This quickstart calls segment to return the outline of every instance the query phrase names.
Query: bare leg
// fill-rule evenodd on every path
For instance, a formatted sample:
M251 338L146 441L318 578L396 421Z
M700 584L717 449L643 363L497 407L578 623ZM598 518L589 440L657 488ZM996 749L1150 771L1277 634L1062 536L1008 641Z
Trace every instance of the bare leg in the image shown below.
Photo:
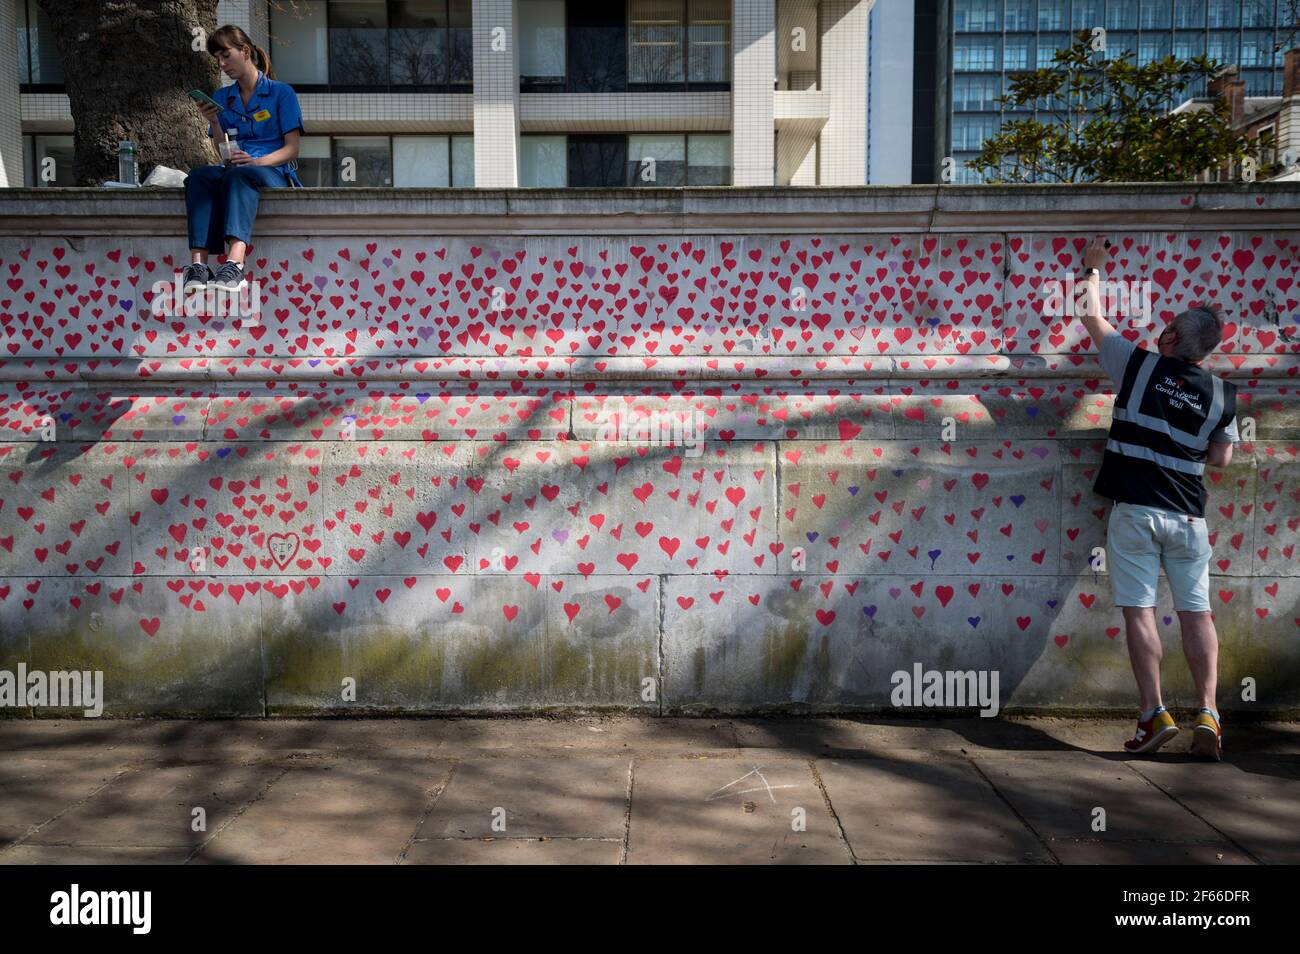
M242 266L244 264L247 248L247 244L241 240L232 240L229 245L226 257L227 261L232 261Z
M1126 637L1132 668L1138 685L1142 711L1147 712L1161 705L1160 667L1163 653L1160 637L1156 628L1154 607L1122 607L1126 623Z
M191 249L191 264L200 263L206 264L208 259L208 252L204 249Z
M1184 655L1194 682L1199 699L1198 705L1217 712L1216 700L1217 690L1217 659L1218 649L1217 634L1211 615L1208 611L1179 611Z

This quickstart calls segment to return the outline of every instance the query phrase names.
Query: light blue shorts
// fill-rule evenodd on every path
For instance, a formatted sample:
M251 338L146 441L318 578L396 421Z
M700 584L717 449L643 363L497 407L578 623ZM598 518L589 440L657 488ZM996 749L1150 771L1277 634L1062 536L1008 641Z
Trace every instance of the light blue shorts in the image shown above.
M1175 611L1209 612L1209 562L1212 551L1205 519L1154 507L1115 502L1108 519L1106 555L1115 606L1152 607L1156 606L1157 580L1162 563L1172 594Z

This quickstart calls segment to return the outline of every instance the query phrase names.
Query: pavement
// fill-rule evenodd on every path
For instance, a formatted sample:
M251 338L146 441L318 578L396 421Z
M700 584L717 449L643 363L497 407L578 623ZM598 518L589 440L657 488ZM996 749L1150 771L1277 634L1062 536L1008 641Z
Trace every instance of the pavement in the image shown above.
M1189 729L1154 757L1130 757L1120 749L1132 721L1052 719L706 719L594 716L554 718L340 720L110 721L0 720L0 864L418 864L425 863L630 864L1123 863L1300 864L1300 723L1225 724L1225 762L1208 764L1188 756Z

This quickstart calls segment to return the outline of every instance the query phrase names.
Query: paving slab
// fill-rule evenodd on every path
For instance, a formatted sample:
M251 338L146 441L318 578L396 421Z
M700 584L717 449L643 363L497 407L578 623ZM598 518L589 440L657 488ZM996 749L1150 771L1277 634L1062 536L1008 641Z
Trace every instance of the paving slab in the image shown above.
M393 864L417 828L437 786L446 779L450 765L422 760L348 760L326 765L314 764L291 768L196 855L190 863L327 864Z
M819 760L816 765L834 811L858 862L949 861L1016 863L1051 861L1050 856L1031 831L1020 821L970 763L958 760Z
M1105 759L1082 753L1054 754L1013 759L974 758L988 779L1017 812L1044 839L1090 839L1105 843L1147 841L1212 844L1224 850L1231 847L1214 829L1153 787L1143 776L1131 768L1135 762ZM1202 766L1185 762L1183 772L1194 772ZM1104 819L1105 832L1093 829L1095 815L1098 823Z
M1050 847L1062 864L1121 865L1252 865L1256 862L1246 854L1228 845L1191 844L1156 841L1106 841L1083 839L1049 839Z
M770 751L750 751L750 758L641 759L635 764L628 863L647 864L845 864L851 861L806 760L784 758ZM802 831L795 830L796 810L801 810Z
M404 860L405 864L473 864L618 865L622 849L622 839L578 839L564 838L512 839L440 839L418 840L412 844Z
M418 838L476 838L498 836L536 838L622 838L625 829L626 797L630 760L601 758L496 758L459 762L418 834Z
M28 844L50 846L76 846L92 844L103 847L197 847L230 821L285 769L272 763L250 766L205 763L167 767L145 766L124 773L29 837ZM202 809L202 828L195 832L196 809Z
M1300 864L1300 768L1295 761L1273 762L1266 761L1205 763L1150 761L1134 765L1135 770L1153 782L1182 805L1266 864Z
M0 865L179 865L185 863L190 853L189 849L176 847L166 848L80 845L72 846L53 846L24 844L0 854Z
M77 804L111 781L117 773L126 769L128 764L125 757L84 750L67 753L66 758L53 753L42 756L20 756L6 754L0 760L0 851Z

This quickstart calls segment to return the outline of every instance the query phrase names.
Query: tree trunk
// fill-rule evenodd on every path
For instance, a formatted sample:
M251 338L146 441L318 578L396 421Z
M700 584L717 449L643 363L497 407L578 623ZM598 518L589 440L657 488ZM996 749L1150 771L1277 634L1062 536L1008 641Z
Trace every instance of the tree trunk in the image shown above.
M221 83L215 59L205 51L206 36L216 29L216 0L38 0L49 19L63 63L75 134L73 177L81 185L97 185L117 178L118 140L135 142L141 181L156 164L186 170L218 160L207 134L207 124L186 93L195 87L211 94Z

